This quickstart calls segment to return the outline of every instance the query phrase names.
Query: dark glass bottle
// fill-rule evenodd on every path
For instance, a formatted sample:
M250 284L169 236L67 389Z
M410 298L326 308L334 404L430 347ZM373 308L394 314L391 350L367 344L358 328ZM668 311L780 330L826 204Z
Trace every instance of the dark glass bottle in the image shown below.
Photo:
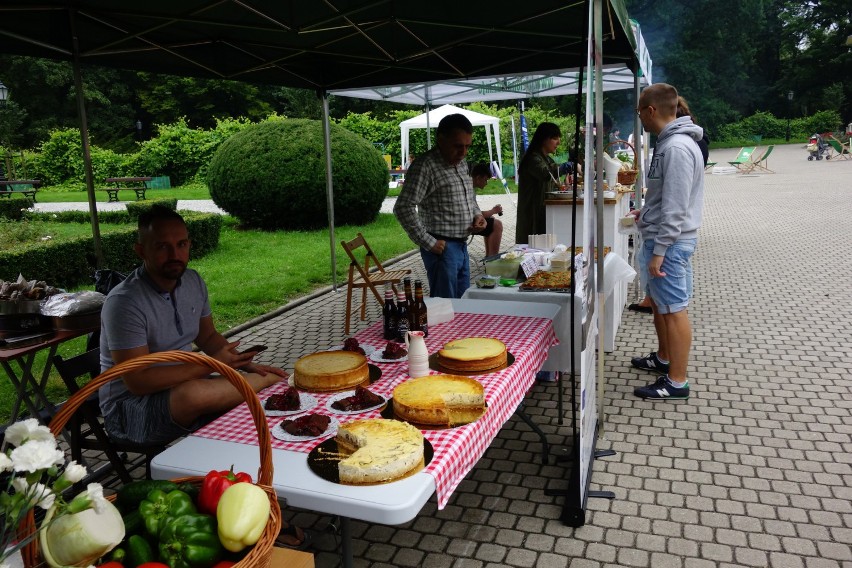
M408 276L403 279L403 284L405 295L406 300L408 303L409 307L413 306L414 302L414 297L412 291L412 287L411 280Z
M385 299L383 309L383 338L387 340L395 340L397 333L396 306L393 299L393 290L386 284L384 293L385 295Z
M412 310L416 317L416 329L423 332L425 337L428 337L428 318L427 307L424 299L422 282L419 280L415 280L415 296L414 309Z
M396 318L396 329L397 331L395 340L399 342L404 342L407 334L410 328L410 313L409 306L403 291L397 291Z

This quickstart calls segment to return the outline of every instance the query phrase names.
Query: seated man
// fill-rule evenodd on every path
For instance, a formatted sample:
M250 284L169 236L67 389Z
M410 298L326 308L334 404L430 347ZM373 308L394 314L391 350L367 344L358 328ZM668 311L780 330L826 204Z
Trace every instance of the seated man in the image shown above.
M485 256L491 256L499 253L503 230L502 222L494 217L495 214L502 215L503 210L500 204L496 204L492 209L486 210L482 210L482 214L485 218L486 224L486 228L479 231L473 231L472 234L483 236L485 245ZM482 162L475 164L471 170L471 175L475 189L481 189L485 187L491 177L491 173L488 164Z
M197 272L187 267L191 242L183 218L171 209L156 206L139 216L137 242L133 247L143 263L109 294L103 306L100 354L102 370L136 357L152 353L174 350L191 351L193 343L210 356L244 372L244 377L256 392L288 377L282 369L251 363L256 352L239 353L236 349L240 341L230 342L215 330L205 284ZM243 402L242 395L223 377L211 376L208 369L193 364L163 364L128 373L119 381L113 381L99 389L100 403L107 431L115 438L141 444L165 443L187 434L202 425L204 417L220 414Z

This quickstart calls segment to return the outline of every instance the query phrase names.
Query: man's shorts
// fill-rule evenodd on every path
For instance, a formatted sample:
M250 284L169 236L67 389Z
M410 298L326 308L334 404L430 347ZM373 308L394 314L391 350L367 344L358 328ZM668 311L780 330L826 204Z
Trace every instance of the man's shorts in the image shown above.
M490 236L493 232L494 228L494 220L493 216L485 219L487 224L486 228L478 232L474 232L473 234L480 236L486 237Z
M692 291L692 278L691 259L696 247L697 239L680 239L667 249L660 271L667 275L663 277L649 276L647 287L647 291L657 307L658 314L677 313L687 308ZM643 242L645 266L647 267L653 257L653 251L655 243L652 237Z
M202 424L189 428L185 428L176 423L171 416L169 404L170 390L165 390L150 395L140 396L132 396L116 401L116 408L105 419L106 429L110 436L122 441L150 445L167 443L189 434Z

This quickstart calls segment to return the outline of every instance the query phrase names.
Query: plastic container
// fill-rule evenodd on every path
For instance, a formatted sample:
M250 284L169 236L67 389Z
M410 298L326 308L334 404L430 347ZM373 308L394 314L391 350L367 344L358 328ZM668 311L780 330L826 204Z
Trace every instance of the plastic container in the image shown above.
M498 259L486 262L485 266L486 274L490 276L496 276L505 279L515 279L518 275L519 267L520 269L521 258L515 259Z

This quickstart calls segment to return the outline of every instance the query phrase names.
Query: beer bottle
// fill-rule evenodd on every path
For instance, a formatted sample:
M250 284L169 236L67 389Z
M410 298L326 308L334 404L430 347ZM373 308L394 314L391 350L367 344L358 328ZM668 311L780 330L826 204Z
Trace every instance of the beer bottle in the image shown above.
M410 328L410 321L409 323L410 313L409 306L403 291L397 291L397 306L396 317L397 315L396 328L397 331L395 339L399 342L404 342L407 334Z
M393 298L393 292L389 285L385 285L384 296L385 294L385 299L383 309L383 338L387 340L395 340L397 333L396 307Z
M422 331L425 337L428 337L428 320L427 307L424 299L422 283L420 280L415 280L415 307L413 311L416 315L417 320L416 325L417 330Z
M408 302L409 307L413 306L414 302L414 297L412 293L412 289L411 280L408 276L403 279L403 283L406 301Z

